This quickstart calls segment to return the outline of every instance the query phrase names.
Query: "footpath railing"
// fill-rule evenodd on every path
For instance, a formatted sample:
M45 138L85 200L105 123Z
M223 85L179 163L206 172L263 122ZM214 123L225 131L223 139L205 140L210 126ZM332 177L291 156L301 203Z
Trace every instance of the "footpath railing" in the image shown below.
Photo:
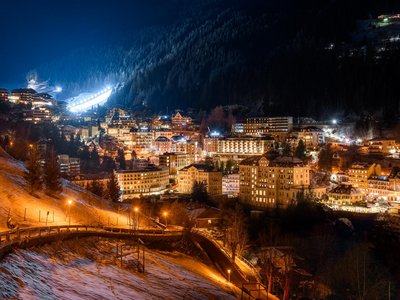
M95 232L102 233L118 233L128 235L130 235L161 236L174 236L183 232L178 230L172 231L166 231L158 229L133 229L104 226L86 225L64 225L60 226L47 226L37 227L19 228L19 229L0 232L0 248L11 243L18 241L35 238L58 235L67 235L73 233L91 233Z
M202 230L201 230L194 228L191 231L201 235L211 241L215 246L219 248L221 252L223 252L226 256L230 258L231 257L231 253L225 248L217 242L215 238L210 234ZM246 259L242 256L238 254L237 258L242 261L253 271L254 275L258 282L261 282L261 278L256 268ZM238 266L239 271L243 274L243 271L242 273L240 269ZM237 265L236 262L235 265Z

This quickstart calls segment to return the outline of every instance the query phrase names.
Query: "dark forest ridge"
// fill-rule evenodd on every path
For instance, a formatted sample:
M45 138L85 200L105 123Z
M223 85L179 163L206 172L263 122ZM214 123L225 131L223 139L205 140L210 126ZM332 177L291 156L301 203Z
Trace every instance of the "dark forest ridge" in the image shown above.
M242 1L220 1L189 2L184 4L177 1L168 2L165 7L177 8L176 17L162 24L136 29L119 40L92 47L82 47L61 58L37 67L38 76L63 84L63 93L60 97L68 98L84 91L108 84L117 85L119 91L111 100L125 107L133 108L144 105L157 111L178 108L210 109L216 105L242 104L248 106L261 106L266 114L325 116L335 113L347 114L367 110L371 112L380 111L389 116L398 115L399 88L396 79L400 53L397 41L387 44L383 47L374 40L362 39L355 43L354 34L357 30L357 20L372 18L377 18L380 14L400 11L400 5L394 1L381 1L378 6L375 1L307 1L300 4L295 1L253 1L249 3ZM80 69L74 68L79 60Z

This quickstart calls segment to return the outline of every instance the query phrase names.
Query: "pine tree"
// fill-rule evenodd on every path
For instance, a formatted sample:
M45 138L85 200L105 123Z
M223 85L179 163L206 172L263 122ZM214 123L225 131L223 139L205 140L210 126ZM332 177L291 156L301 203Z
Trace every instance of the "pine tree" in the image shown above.
M192 188L192 197L193 201L207 203L209 202L209 196L207 190L207 185L203 182L201 182L195 181Z
M100 159L96 146L95 146L93 150L90 154L89 167L89 172L92 173L96 173L100 165Z
M332 171L333 159L333 152L331 148L331 144L327 144L324 148L321 149L319 154L318 157L318 166L321 171L330 172Z
M300 158L298 159L304 160L306 156L306 147L303 141L303 140L300 139L297 146L295 150L295 157Z
M102 197L104 193L102 184L100 184L97 180L93 180L91 185L89 189L92 193L100 197Z
M114 172L112 172L110 181L108 183L108 189L107 193L108 199L114 202L116 202L120 201L120 197L121 193L119 184Z
M62 190L61 176L59 163L58 162L56 152L52 148L49 153L45 163L44 174L44 181L45 187L47 192L52 193L60 193Z
M120 165L120 169L122 170L126 170L126 162L124 153L123 149L119 148L121 149L118 149L118 160Z
M283 150L282 151L282 155L285 156L290 156L291 154L291 148L289 144L285 142L284 142L282 146Z
M25 172L24 176L28 184L30 194L32 194L36 191L41 189L42 187L42 173L38 152L36 148L37 147L32 147L29 153L27 163L26 161L26 166L27 170Z

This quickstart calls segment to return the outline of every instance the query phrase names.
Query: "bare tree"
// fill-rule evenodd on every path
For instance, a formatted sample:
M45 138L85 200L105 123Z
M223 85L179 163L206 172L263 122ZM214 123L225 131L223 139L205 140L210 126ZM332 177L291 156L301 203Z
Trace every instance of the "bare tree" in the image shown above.
M241 255L246 246L248 239L247 228L245 216L240 206L236 204L235 209L228 211L225 215L226 226L225 233L225 241L228 246L231 253L231 258L234 263L236 256Z

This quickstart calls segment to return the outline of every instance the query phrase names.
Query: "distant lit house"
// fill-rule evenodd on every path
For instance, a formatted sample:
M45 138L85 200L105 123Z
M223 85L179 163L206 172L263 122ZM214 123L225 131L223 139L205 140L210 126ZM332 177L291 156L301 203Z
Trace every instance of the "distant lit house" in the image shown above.
M6 89L0 88L0 101L6 101L10 100L8 99L9 95L9 91Z
M72 182L84 188L85 188L90 184L91 184L95 181L100 184L103 188L104 190L107 189L108 183L110 179L110 174L108 173L101 173L97 174L80 174L76 176L72 179Z
M317 147L320 145L325 143L325 139L324 132L323 130L316 127L314 127L310 126L299 130L299 131L295 132L296 136L297 136L298 140L303 140L303 143L304 141L306 147L309 148Z
M177 112L171 119L171 123L173 127L184 127L188 126L192 124L192 119L189 117L182 116L180 112Z
M80 159L78 158L73 158L68 156L70 155L58 155L58 161L60 168L60 172L63 177L72 178L79 175L80 173Z
M398 154L400 151L400 145L398 145L394 139L379 138L375 138L368 141L368 153L372 155L378 155L382 156Z
M381 173L381 167L379 164L371 163L366 163L359 162L352 164L352 166L348 169L347 173L349 177L349 182L353 187L361 189L362 191L366 191L368 188L368 180L371 176L375 175L379 176Z
M328 192L329 202L330 202L335 205L351 205L364 199L364 196L362 192L356 188L350 185L344 185L344 184L336 187Z
M371 176L368 180L368 194L371 196L379 197L380 196L387 196L393 192L391 191L390 190L390 185L389 178L386 176Z
M178 171L178 190L179 192L188 194L192 193L195 182L204 183L206 187L208 193L213 196L222 194L222 173L213 169L213 167L206 164L196 163L198 164L192 164Z
M219 226L221 224L223 216L221 210L220 210L216 208L211 207L207 208L201 208L191 211L190 216L195 222L195 227L198 228L210 228Z

